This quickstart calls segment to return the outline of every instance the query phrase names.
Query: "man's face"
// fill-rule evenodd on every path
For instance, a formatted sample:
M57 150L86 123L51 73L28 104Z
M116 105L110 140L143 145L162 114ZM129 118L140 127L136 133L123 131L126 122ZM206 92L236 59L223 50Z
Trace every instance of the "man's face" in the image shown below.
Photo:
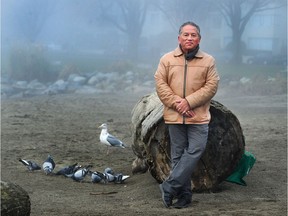
M200 38L197 31L196 27L189 25L187 25L183 27L181 33L178 37L178 41L181 46L183 51L186 53L190 50L194 49L200 42Z

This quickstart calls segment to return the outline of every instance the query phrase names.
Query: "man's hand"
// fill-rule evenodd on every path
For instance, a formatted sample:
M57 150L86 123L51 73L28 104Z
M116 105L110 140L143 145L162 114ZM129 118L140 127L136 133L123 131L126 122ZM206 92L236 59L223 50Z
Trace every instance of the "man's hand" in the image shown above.
M186 118L187 117L191 118L195 116L195 112L193 110L189 110L183 114Z
M195 114L192 109L191 109L189 104L187 100L185 99L181 99L179 100L176 101L177 106L176 104L176 109L178 112L186 117L191 117L195 116Z

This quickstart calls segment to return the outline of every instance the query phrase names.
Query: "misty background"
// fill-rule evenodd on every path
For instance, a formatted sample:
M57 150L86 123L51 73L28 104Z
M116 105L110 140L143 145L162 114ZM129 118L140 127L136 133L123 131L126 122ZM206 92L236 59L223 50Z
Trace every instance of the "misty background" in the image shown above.
M202 38L200 45L201 49L211 54L216 58L218 70L221 77L221 85L246 92L253 92L259 94L278 94L287 93L287 0L205 0L201 1L191 0L1 0L1 95L9 96L23 94L24 90L30 94L37 89L37 94L50 92L63 93L85 87L88 92L111 91L127 90L131 91L140 86L154 87L153 77L159 60L163 54L176 48L179 25L187 21L193 21L200 26Z

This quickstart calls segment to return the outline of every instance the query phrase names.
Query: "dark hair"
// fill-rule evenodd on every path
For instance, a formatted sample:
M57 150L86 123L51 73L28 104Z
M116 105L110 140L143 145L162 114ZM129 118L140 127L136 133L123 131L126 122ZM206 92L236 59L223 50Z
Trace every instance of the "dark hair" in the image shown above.
M198 34L201 39L200 28L197 24L196 24L193 22L189 21L184 23L180 26L179 31L179 35L180 35L184 26L189 25L196 27L197 31Z

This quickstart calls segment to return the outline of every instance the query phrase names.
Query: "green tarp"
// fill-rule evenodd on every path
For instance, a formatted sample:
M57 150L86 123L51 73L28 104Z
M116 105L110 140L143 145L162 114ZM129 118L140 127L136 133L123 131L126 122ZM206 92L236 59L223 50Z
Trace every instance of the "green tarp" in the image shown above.
M246 186L247 185L245 181L242 179L247 175L248 175L254 164L256 160L255 156L251 153L247 151L245 151L236 168L232 174L226 179L226 181L242 185Z

